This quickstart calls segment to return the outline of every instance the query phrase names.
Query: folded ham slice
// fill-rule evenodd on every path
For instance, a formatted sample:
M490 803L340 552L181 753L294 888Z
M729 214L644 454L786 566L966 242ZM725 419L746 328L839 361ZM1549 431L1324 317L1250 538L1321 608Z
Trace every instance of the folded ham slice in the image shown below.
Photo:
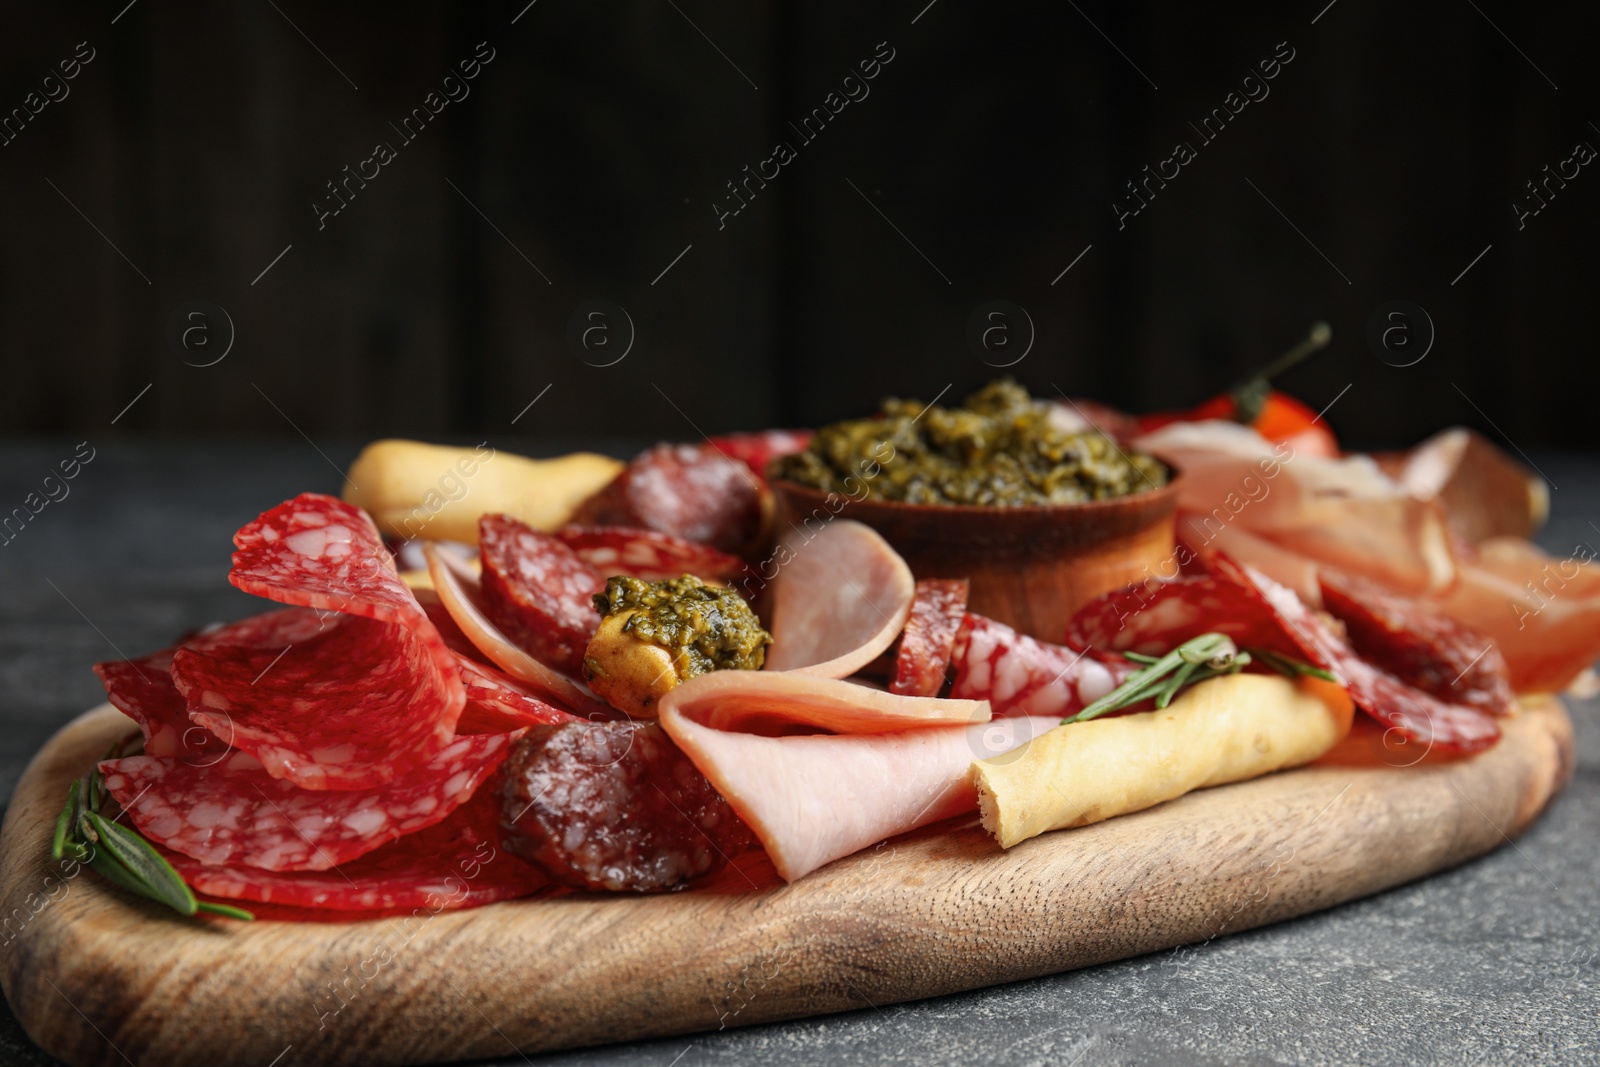
M906 625L915 592L915 581L908 565L878 533L857 521L836 519L817 529L795 530L781 542L772 557L780 568L772 586L771 632L774 640L764 660L767 671L792 671L832 678L846 678L872 661L892 645Z
M1223 531L1235 526L1286 550L1410 594L1442 590L1455 579L1455 562L1441 504L1416 497L1365 455L1333 459L1297 453L1289 443L1272 444L1251 429L1233 422L1213 421L1175 423L1139 438L1134 444L1182 470L1179 502L1182 537L1196 550L1208 548ZM1297 578L1289 584L1299 588L1305 581Z
M684 682L671 692L671 705L712 729L774 736L823 730L841 734L879 734L931 726L966 725L990 720L988 701L904 696L852 682L803 674L724 670L711 672Z
M497 667L564 709L579 713L598 712L608 718L615 714L579 682L540 662L512 642L482 611L480 583L466 562L454 554L429 543L424 549L430 573L440 602L472 644Z
M1058 718L1023 718L852 735L818 734L773 737L716 728L711 722L771 725L768 709L782 705L776 694L790 690L794 705L823 709L811 718L839 722L846 689L857 689L858 714L849 724L860 729L875 718L928 721L927 709L953 704L945 718L987 717L987 704L896 696L851 684L753 672L726 672L746 675L723 688L701 684L716 678L715 673L682 685L662 699L659 723L756 834L782 877L791 882L831 861L917 827L976 809L976 794L967 777L971 762L1009 751L1059 724ZM732 687L746 687L753 714L739 711ZM819 700L814 694L826 690L829 697Z

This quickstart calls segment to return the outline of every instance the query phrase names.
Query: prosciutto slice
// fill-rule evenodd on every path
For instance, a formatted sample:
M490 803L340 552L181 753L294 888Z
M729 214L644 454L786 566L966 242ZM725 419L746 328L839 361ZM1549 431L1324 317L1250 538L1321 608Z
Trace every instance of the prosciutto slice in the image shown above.
M1297 453L1289 443L1272 444L1248 427L1226 421L1176 422L1136 440L1135 445L1180 468L1179 522L1185 541L1196 550L1210 549L1222 530L1235 526L1288 551L1411 594L1444 589L1455 579L1455 562L1441 504L1416 497L1365 455L1333 459Z
M813 533L810 527L790 533L773 554L779 569L772 587L771 631L774 641L766 655L765 670L792 671L839 679L858 671L890 647L906 626L915 592L915 581L907 564L876 531L858 522L836 518Z
M1562 691L1600 657L1600 564L1596 563L1596 550L1588 544L1577 544L1573 558L1553 557L1520 538L1505 537L1488 539L1479 546L1476 559L1462 567L1461 580L1455 587L1431 601L1445 614L1492 640L1506 660L1513 688L1520 693Z
M424 547L430 574L441 603L460 629L477 649L496 666L543 697L566 709L585 714L595 712L610 718L615 714L579 682L539 661L513 643L482 611L480 583L464 560L431 544Z
M691 682L673 691L661 700L661 725L757 836L781 876L791 882L829 862L916 827L976 809L976 794L967 777L972 760L1001 754L1060 724L1058 719L1018 719L965 726L935 726L866 735L809 735L772 737L718 729L704 722Z

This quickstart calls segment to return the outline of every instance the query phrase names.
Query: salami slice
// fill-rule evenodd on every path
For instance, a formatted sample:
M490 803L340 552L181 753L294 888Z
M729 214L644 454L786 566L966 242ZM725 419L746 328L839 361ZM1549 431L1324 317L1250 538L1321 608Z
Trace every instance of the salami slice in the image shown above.
M172 680L187 700L191 720L257 758L269 774L313 790L372 789L432 757L452 738L465 696L453 656L451 662L455 707L442 719L437 690L417 685L415 649L407 628L355 615L322 615L307 608L291 608L247 619L218 631L202 646L179 648L172 663Z
M947 668L950 664L957 633L964 619L970 584L965 579L928 579L917 581L910 615L899 642L894 680L890 684L891 691L898 694L935 697L943 687Z
M579 720L578 716L544 701L528 689L494 668L462 656L459 664L467 691L467 703L457 727L458 734L492 733L509 731L526 726L559 724Z
M264 616L191 643L175 655L172 674L196 721L260 758L267 771L313 789L364 789L434 756L450 741L465 698L454 656L409 588L400 580L371 520L360 510L333 497L305 493L266 512L237 532L230 581L241 590L307 610Z
M1080 710L1119 686L1137 667L1120 657L1044 643L993 619L967 613L955 637L952 661L956 672L950 695L955 699L989 700L994 716L1068 716Z
M744 462L755 474L765 477L766 468L773 459L802 451L808 446L814 434L812 430L769 430L757 432L737 433L708 438L707 443L722 455Z
M527 895L547 886L548 880L526 862L504 850L500 836L496 790L486 785L444 820L328 871L270 871L248 866L207 864L170 850L162 850L178 871L196 891L218 898L348 912L366 911L395 912L421 908L437 911L466 908Z
M606 588L603 576L560 541L506 515L484 515L479 522L482 604L485 614L513 643L547 665L574 675L581 672L584 650L601 622L592 598Z
M1416 600L1401 597L1370 581L1323 571L1320 575L1321 598L1328 612L1343 621L1351 646L1364 659L1410 685L1447 702L1463 704L1497 716L1509 715L1514 708L1514 697L1504 656L1493 642Z
M742 559L706 545L645 529L610 526L567 526L557 531L555 536L598 573L605 577L624 575L650 582L676 578L688 573L709 582L725 582L743 572L747 566Z
M375 790L313 791L268 774L256 759L243 751L204 767L171 757L133 756L101 762L107 788L141 832L151 840L207 864L244 865L276 871L327 870L373 851L388 842L440 822L469 798L505 758L519 733L460 736L422 765Z
M726 802L656 723L581 723L533 729L516 747L506 766L501 808L508 846L564 884L595 890L654 892L673 889L722 867L727 858L752 846L755 840Z
M186 700L173 684L169 672L175 649L168 649L135 659L97 663L93 668L101 680L111 703L138 724L144 739L144 751L149 755L197 759L209 758L228 751L228 743L189 719Z
M1222 632L1240 645L1261 648L1311 662L1338 675L1356 704L1374 719L1427 750L1463 754L1487 748L1499 738L1499 726L1480 708L1443 699L1417 688L1362 657L1290 589L1217 551L1205 554L1206 575L1163 583L1153 582L1108 595L1084 607L1069 624L1068 642L1075 647L1160 654L1204 632Z
M760 542L770 507L770 490L744 463L730 458L708 445L662 444L641 454L610 484L579 506L572 519L577 524L639 527L709 545L736 554L753 550Z

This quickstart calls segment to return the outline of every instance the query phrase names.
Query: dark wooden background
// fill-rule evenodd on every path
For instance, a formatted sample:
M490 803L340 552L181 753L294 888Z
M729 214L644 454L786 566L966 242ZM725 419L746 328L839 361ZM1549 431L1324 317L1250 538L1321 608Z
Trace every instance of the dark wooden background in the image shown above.
M1024 306L1038 336L1015 372L1036 390L1095 395L1137 410L1196 402L1289 346L1317 318L1334 324L1334 347L1288 379L1353 444L1396 444L1453 421L1473 424L1525 448L1594 446L1591 324L1600 178L1589 165L1519 233L1510 203L1582 139L1600 148L1595 5L1456 0L1206 4L981 4L971 0L861 4L625 2L314 4L289 0L13 5L0 38L0 110L13 107L82 40L97 56L0 154L0 432L6 435L295 437L664 436L826 420L864 410L883 394L958 396L993 373L966 344L968 316L989 298ZM1284 40L1296 59L1120 233L1110 202ZM461 102L451 104L321 232L311 206L344 166L358 161L485 39L496 52ZM711 203L884 40L896 58L748 207L719 230ZM1438 330L1428 358L1403 370L1381 363L1362 338L1373 309L1399 297L1425 306ZM572 310L596 297L624 306L637 332L632 351L614 367L586 366L566 340ZM223 306L237 329L233 350L214 367L168 343L169 321L195 299Z

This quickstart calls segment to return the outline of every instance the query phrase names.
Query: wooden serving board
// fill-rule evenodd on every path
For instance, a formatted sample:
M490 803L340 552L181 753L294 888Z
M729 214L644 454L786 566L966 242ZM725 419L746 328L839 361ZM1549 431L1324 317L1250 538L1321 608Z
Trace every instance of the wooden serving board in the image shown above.
M70 783L128 724L105 705L65 727L36 756L18 786L0 837L4 926L0 978L17 1018L43 1048L72 1064L272 1064L292 1046L285 1063L390 1064L451 1061L753 1024L927 997L1077 968L1202 940L1323 909L1457 865L1500 846L1526 828L1572 773L1572 727L1560 702L1544 699L1507 723L1504 742L1476 759L1448 762L1384 752L1377 730L1363 730L1315 766L1209 791L1091 827L1045 835L1003 853L973 822L949 823L895 839L784 886L765 868L730 872L711 887L666 896L571 896L508 902L464 912L339 923L192 921L119 893L89 872L63 884L48 854L50 832Z

